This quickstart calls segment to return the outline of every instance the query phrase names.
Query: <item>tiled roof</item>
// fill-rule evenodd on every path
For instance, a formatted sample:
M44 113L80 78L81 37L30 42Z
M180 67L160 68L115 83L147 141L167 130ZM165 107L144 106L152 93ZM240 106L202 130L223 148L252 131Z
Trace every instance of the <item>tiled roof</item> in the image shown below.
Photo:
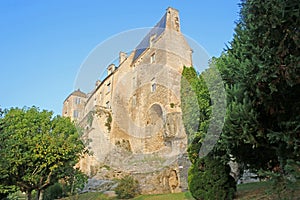
M71 93L71 95L78 96L78 97L82 97L86 98L87 96L84 92L80 91L80 89L77 90Z
M148 48L150 44L150 40L151 36L155 35L156 37L156 38L160 36L162 34L166 27L166 23L167 15L166 13L162 18L150 31L139 44L136 48L135 50L135 54L133 60L134 61Z

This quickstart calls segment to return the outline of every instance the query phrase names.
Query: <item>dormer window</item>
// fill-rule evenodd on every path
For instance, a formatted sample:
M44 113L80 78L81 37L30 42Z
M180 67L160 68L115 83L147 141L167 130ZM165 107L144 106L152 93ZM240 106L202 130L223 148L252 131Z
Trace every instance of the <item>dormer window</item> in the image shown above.
M149 46L152 47L154 43L155 37L156 39L156 34L152 34L154 35L151 35L149 42Z
M113 72L115 69L116 68L114 64L110 64L107 69L107 73L109 76L112 72L113 74Z

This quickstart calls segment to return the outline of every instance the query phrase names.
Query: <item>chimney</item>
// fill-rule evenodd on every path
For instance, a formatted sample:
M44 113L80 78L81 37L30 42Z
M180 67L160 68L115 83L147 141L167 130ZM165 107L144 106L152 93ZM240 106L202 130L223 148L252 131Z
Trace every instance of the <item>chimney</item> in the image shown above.
M127 58L127 54L124 52L120 52L119 55L119 64L120 64Z
M107 69L107 75L110 75L115 69L115 65L114 64L110 64Z
M101 83L100 79L99 81L98 79L95 84L95 87L98 87Z

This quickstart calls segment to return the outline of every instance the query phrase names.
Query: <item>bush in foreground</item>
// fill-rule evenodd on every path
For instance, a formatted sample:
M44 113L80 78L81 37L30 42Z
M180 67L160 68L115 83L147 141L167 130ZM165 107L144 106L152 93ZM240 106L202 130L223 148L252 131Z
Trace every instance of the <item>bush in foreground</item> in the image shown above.
M118 198L123 199L129 199L134 197L139 194L139 185L137 180L136 180L132 177L128 175L119 180L118 186L116 187L115 191L118 196Z
M189 188L192 195L195 199L201 200L205 200L212 199L216 200L233 199L236 189L236 184L234 179L229 175L230 171L230 167L228 165L224 165L219 159L215 158L209 154L209 155L203 158L198 158L196 162L191 166L189 173Z

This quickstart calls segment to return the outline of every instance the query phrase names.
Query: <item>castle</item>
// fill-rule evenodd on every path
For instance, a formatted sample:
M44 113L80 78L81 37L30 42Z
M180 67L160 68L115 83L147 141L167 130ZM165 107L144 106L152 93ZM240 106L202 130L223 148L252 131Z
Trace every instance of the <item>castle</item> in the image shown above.
M187 136L183 127L180 94L181 74L184 66L192 66L192 51L180 30L180 22L178 10L169 7L160 21L156 24L131 53L120 52L118 66L112 64L107 67L107 77L101 81L97 81L95 87L90 93L86 94L80 90L76 90L67 97L63 104L63 116L69 117L80 125L84 133L83 137L89 140L89 148L92 153L81 159L78 165L84 172L99 179L111 179L120 177L126 174L130 174L139 180L143 193L179 192L187 189L187 179L188 160L186 156L187 144Z

